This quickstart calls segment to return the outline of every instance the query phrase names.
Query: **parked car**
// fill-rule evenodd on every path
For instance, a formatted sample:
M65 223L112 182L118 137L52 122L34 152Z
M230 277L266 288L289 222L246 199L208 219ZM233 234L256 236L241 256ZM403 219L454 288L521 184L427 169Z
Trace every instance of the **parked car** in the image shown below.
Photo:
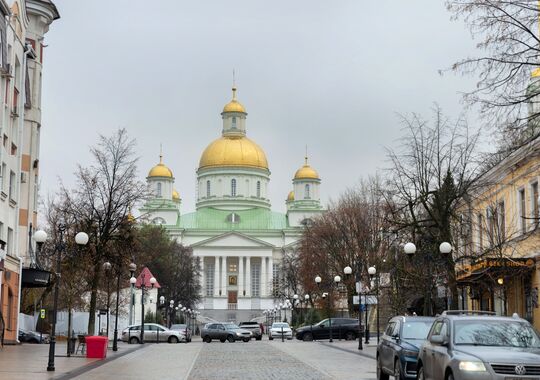
M420 350L418 361L418 380L477 380L481 379L506 380L533 380L540 379L540 336L529 323L515 314L514 317L497 317L495 313L460 311L447 311L435 320L426 340Z
M269 330L269 340L273 340L274 338L279 339L284 338L288 339L292 339L293 337L292 329L290 327L288 323L284 322L274 322Z
M390 319L386 329L382 336L378 345L376 354L377 362L377 378L380 380L388 380L389 376L393 376L397 379L401 380L408 379L416 379L417 371L417 360L420 347L426 338L435 318L433 317L421 317L397 316Z
M172 343L185 342L186 340L186 335L180 331L171 330L161 325L154 323L144 323L144 342L164 342ZM141 325L132 325L122 331L122 341L132 344L140 343Z
M361 335L359 326L359 322L357 319L345 318L331 318L332 332L332 336L335 340L339 338L349 340L354 340ZM308 341L324 339L330 339L330 323L329 319L325 319L314 325L305 326L301 327L296 330L296 338L300 340Z
M243 329L245 329L251 331L253 338L254 336L256 340L261 340L262 338L262 332L260 326L258 322L240 322L239 327Z
M18 334L18 339L20 342L29 343L43 343L48 344L50 339L48 334L40 334L39 332L21 329L19 329Z
M208 323L203 329L201 333L202 340L207 343L209 343L215 339L219 340L223 342L227 341L232 343L238 340L242 340L245 342L249 342L252 336L252 334L249 330L243 329L236 325L231 323Z
M190 328L185 324L172 324L170 328L170 330L179 331L183 334L184 334L186 338L186 342L191 342L192 338L192 332Z

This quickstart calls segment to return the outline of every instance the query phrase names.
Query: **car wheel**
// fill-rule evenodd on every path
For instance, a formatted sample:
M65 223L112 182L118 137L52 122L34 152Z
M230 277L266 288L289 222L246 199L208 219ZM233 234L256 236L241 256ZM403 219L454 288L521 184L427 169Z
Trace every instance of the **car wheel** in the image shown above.
M136 337L132 337L129 339L129 343L131 344L135 344L139 343L139 339Z
M230 343L234 343L235 341L234 337L231 335L230 334L227 338L227 341Z
M273 337L271 336L269 336L269 340L273 340Z
M381 365L379 356L378 358L377 356L377 379L380 380L387 380L389 379L389 375L385 373L384 372Z
M347 332L345 336L345 340L351 341L349 340L355 340L356 338L356 337L354 333L355 332L348 331L350 332Z
M244 337L243 342L249 342L250 340L250 338L245 338Z
M417 380L425 380L425 375L423 366L418 367Z
M395 380L402 380L403 378L401 373L401 369L400 362L398 358L396 358L394 364L394 376Z
M313 341L313 335L310 333L305 333L303 336L303 341Z
M262 336L260 336L255 339L258 341L262 340Z
M449 372L446 378L446 380L454 380L454 377L452 372Z
M168 338L168 343L178 343L179 341L177 337L176 336L172 336Z
M220 338L220 342L223 343L227 340L224 338Z

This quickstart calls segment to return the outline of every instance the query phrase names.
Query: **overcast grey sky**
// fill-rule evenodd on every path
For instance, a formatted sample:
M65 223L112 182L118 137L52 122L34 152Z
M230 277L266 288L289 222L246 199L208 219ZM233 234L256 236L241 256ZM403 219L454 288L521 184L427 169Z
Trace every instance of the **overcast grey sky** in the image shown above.
M455 60L474 53L474 43L462 22L452 22L442 0L257 1L253 0L222 1L54 0L62 17L54 23L46 37L43 88L43 118L41 156L42 196L57 190L59 177L68 185L73 184L76 163L89 163L88 146L95 143L99 133L108 135L123 126L137 141L137 151L140 156L139 173L142 179L158 160L159 146L163 142L164 158L176 177L176 186L183 200L182 212L193 211L195 202L195 173L202 151L221 131L221 109L231 98L232 69L237 71L238 98L248 110L247 133L266 151L271 171L270 195L274 210L282 210L295 170L303 164L304 148L307 143L311 162L321 175L323 200L335 199L347 188L386 165L384 146L396 146L401 133L397 113L421 112L427 116L435 100L448 115L457 117L461 112L459 92L474 87L474 79L451 74L439 75L438 70L448 68Z

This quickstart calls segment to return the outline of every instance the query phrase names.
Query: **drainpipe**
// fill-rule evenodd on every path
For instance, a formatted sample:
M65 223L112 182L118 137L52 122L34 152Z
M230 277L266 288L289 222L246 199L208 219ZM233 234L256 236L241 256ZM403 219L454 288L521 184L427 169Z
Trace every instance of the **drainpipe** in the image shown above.
M21 84L20 82L21 94L18 106L20 110L19 119L19 141L18 139L19 147L17 157L18 165L17 163L18 169L17 171L18 175L17 198L18 209L20 209L21 181L21 163L23 140L23 135L25 108L26 88L25 84L26 80L26 72L27 58L30 53L35 54L35 53L29 44L25 44L23 56L23 63L21 67ZM16 214L15 246L17 257L19 261L19 277L18 296L17 317L16 340L19 344L18 334L20 322L20 309L22 298L22 279L23 259L20 255L19 250L19 213Z

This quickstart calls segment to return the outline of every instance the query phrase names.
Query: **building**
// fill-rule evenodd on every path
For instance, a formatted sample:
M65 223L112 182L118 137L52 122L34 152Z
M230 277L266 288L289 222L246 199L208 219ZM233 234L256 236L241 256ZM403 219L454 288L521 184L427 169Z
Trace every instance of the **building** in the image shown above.
M37 200L39 173L39 140L41 125L41 72L43 61L44 36L50 24L59 17L56 7L50 0L14 0L10 7L4 0L0 0L0 65L0 140L0 245L5 253L0 260L0 330L6 344L16 342L23 266L27 267L36 262L33 256L30 237L37 218Z
M285 250L294 248L302 232L303 226L323 211L320 200L320 176L309 164L307 156L304 163L296 172L292 181L292 191L286 196L287 213L273 212L267 195L270 182L270 170L265 151L247 136L247 111L237 99L236 88L232 88L232 100L224 106L222 113L222 135L208 145L201 155L197 172L197 193L196 212L181 214L181 199L174 186L175 179L171 170L165 165L161 156L158 164L151 169L147 177L147 182L154 196L141 210L153 223L163 225L177 241L192 248L195 257L199 257L202 277L202 302L198 307L202 316L220 320L245 320L261 314L261 310L275 306L281 259Z
M472 194L469 201L464 208L464 222L461 226L463 239L458 255L469 258L461 262L457 269L458 282L462 287L464 298L474 310L491 310L500 314L511 315L515 312L532 322L536 328L540 328L540 312L538 294L540 286L540 233L539 194L540 172L540 137L536 137L479 177L479 190Z

